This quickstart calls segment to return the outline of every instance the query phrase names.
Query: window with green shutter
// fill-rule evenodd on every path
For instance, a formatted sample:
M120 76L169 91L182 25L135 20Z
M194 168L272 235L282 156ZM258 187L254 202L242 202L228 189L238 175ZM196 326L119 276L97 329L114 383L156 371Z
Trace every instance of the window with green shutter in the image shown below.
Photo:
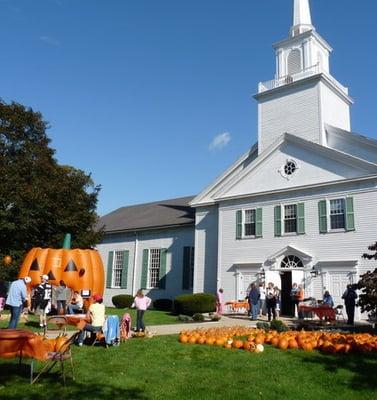
M305 234L305 204L303 203L298 203L297 206L297 233L300 234Z
M121 287L122 289L126 289L127 288L128 278L129 257L129 252L130 251L127 250L123 251L123 263L121 277Z
M243 232L242 225L242 210L237 210L236 213L236 239L241 239L242 237L242 230Z
M282 223L281 219L282 215L281 210L281 206L279 205L274 207L274 228L275 236L281 236L282 234Z
M263 235L263 209L261 208L257 208L256 211L256 227L255 236L258 237L262 237Z
M353 198L351 197L347 197L346 200L346 226L345 228L347 231L351 231L355 230L355 222L354 209L354 205Z
M110 251L108 254L107 272L106 281L106 286L107 288L111 288L112 286L112 279L113 261L114 251Z
M167 259L167 249L160 249L160 261L159 276L159 280L158 285L159 289L165 289L166 287L166 279Z
M318 206L319 224L319 232L322 233L327 233L327 204L326 200L322 200L318 202Z
M189 246L185 246L183 250L183 261L182 282L182 289L185 290L189 290L193 288L193 284L194 264L194 247Z
M140 288L144 288L143 289L147 288L148 280L148 276L149 256L149 251L148 249L144 249L143 251L142 264L141 279Z

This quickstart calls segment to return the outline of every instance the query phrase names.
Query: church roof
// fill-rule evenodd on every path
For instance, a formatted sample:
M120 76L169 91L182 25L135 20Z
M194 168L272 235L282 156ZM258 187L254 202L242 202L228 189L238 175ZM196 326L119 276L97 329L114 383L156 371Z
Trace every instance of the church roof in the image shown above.
M195 196L189 196L187 197L158 201L150 203L122 207L101 217L97 225L98 229L104 228L105 233L117 232L134 231L149 229L165 228L175 226L193 225L195 221L195 212L193 208L189 206L189 203Z

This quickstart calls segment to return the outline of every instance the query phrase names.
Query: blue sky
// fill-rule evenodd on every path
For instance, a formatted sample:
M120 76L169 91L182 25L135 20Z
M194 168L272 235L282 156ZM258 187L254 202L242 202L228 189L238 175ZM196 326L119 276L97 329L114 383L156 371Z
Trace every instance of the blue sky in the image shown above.
M257 126L256 103L252 98L258 82L273 79L275 66L272 43L285 38L291 25L293 0L0 0L1 65L0 96L6 101L13 100L40 110L51 126L48 132L60 163L72 165L91 173L96 184L102 185L98 208L100 215L125 205L184 196L198 193L221 173L256 141ZM332 45L331 70L336 79L349 88L355 103L352 109L352 129L377 139L375 94L377 89L376 23L377 5L376 0L311 0L312 18L318 32Z

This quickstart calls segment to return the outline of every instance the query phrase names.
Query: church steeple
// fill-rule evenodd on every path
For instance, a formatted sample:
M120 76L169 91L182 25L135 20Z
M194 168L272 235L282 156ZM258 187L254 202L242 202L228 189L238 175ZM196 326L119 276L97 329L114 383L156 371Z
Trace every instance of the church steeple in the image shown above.
M302 33L307 31L314 30L311 20L310 8L309 4L309 0L294 0L293 20L293 24L290 31L291 37L296 36Z
M293 0L293 23L287 38L273 45L276 53L276 71L274 79L259 83L258 92L255 96L259 103L258 151L260 153L270 146L282 133L286 132L326 146L326 124L333 125L345 130L350 130L350 113L349 108L353 101L348 94L348 89L342 85L331 75L329 61L332 48L318 33L312 24L309 0Z

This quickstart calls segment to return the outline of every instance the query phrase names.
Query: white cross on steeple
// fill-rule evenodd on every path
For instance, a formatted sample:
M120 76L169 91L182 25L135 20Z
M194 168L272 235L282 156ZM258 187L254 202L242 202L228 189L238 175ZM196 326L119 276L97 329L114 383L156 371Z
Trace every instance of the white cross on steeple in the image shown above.
M311 20L310 8L309 4L309 0L294 0L293 24L291 31L291 36L295 36L306 31L314 29Z

